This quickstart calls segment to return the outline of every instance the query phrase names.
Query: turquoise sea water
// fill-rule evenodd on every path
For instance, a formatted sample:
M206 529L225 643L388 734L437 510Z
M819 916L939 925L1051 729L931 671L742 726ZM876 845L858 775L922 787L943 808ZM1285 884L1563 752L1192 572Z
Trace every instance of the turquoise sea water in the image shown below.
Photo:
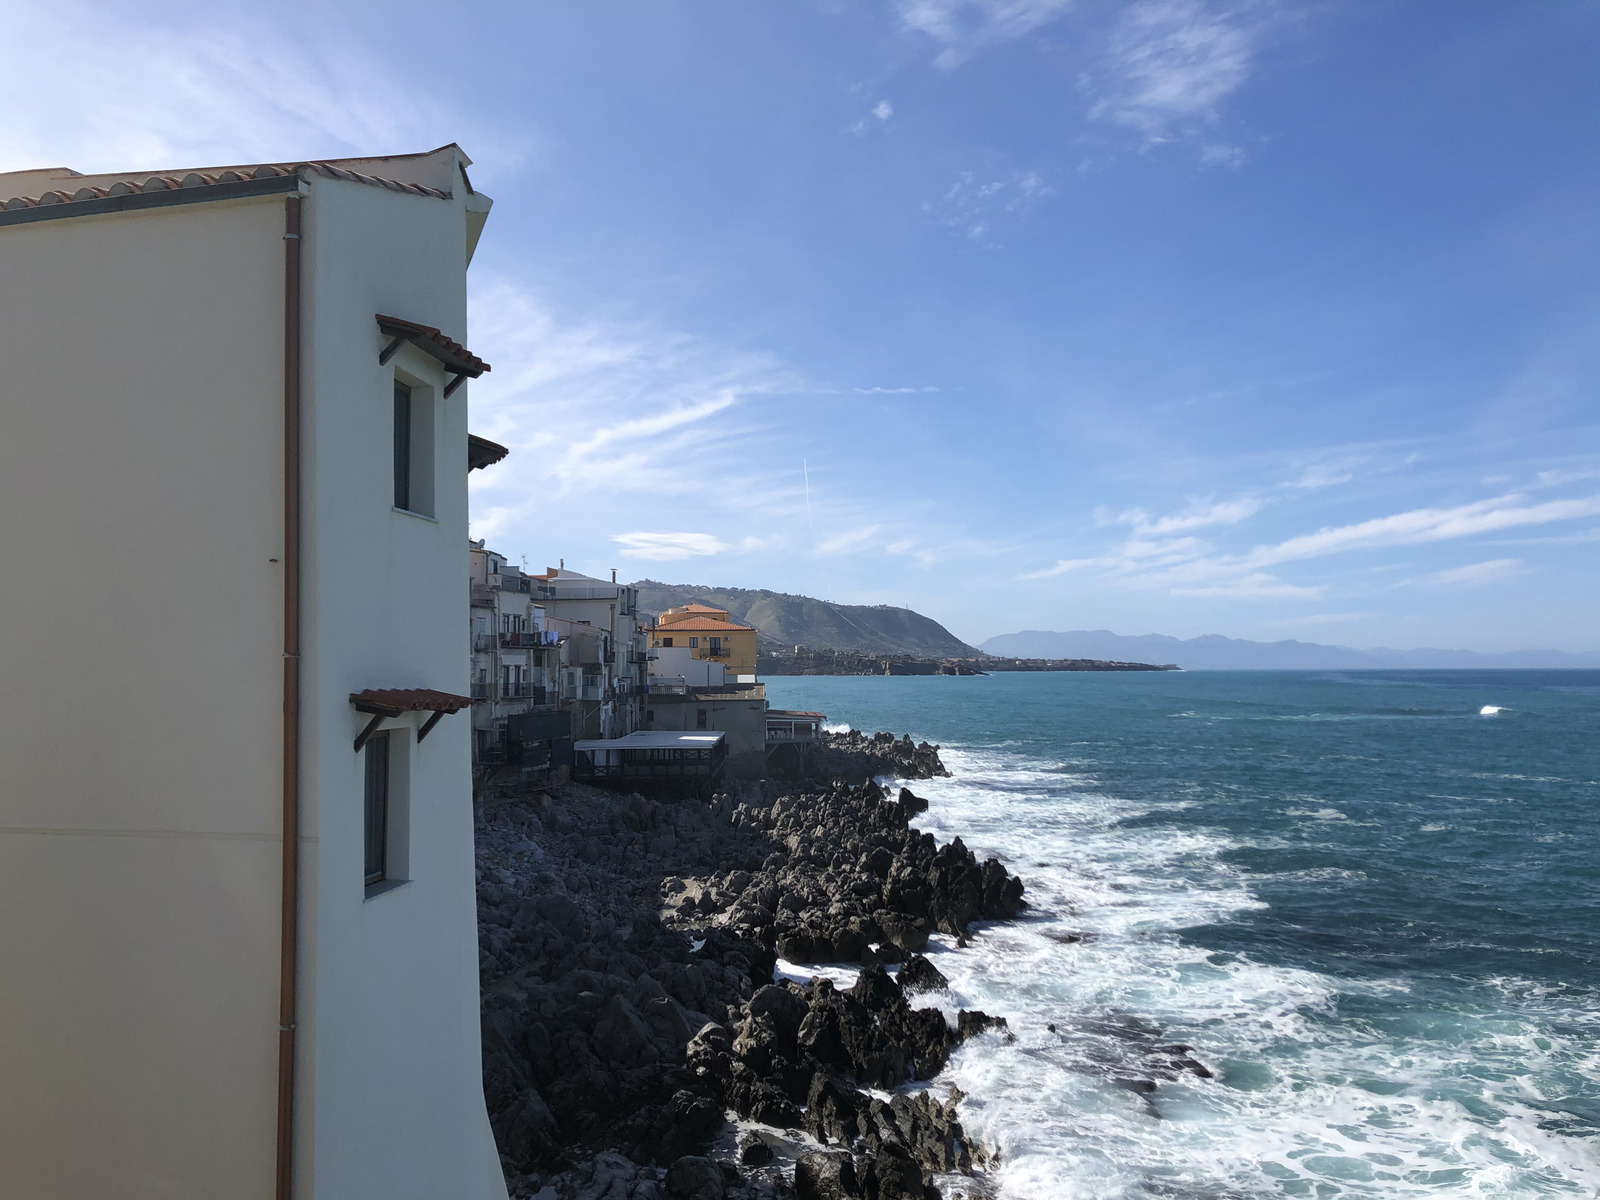
M935 1086L959 1085L969 1126L1003 1155L990 1180L1000 1197L1600 1197L1600 672L1199 672L1151 674L1011 674L977 678L770 678L772 706L825 710L831 724L908 733L940 743L955 778L912 785L933 802L923 826L1004 860L1027 881L1032 908L1024 922L987 928L967 952L937 944L935 960L953 981L948 1003L1008 1015L1017 1038L969 1043ZM1172 1066L1182 1043L1213 1077Z

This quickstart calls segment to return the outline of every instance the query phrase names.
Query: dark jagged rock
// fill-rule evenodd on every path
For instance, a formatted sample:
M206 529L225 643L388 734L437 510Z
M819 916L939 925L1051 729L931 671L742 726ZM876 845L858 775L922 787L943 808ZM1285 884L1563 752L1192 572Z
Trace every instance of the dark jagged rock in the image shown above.
M906 787L892 798L869 778L875 772L922 778L944 773L935 746L855 733L828 747L841 781L789 788L748 784L711 802L663 802L575 786L514 801L479 813L479 917L486 1099L513 1195L526 1196L557 1173L562 1197L776 1197L786 1187L762 1158L762 1139L742 1144L744 1175L707 1157L727 1109L773 1128L812 1130L849 1154L816 1157L813 1194L881 1199L928 1195L930 1171L968 1171L979 1154L962 1131L953 1100L941 1106L925 1094L883 1102L864 1093L934 1076L960 1039L1004 1023L968 1013L953 1031L937 1009L913 1009L906 993L944 986L946 980L920 954L933 928L966 934L974 921L1010 917L1022 908L1023 884L994 860L980 864L959 840L943 847L910 824L928 806ZM793 962L847 962L863 966L854 987L771 982L779 955ZM881 964L905 961L898 982ZM717 1168L722 1192L701 1163Z
M677 1200L725 1200L726 1184L721 1168L710 1157L694 1156L682 1156L675 1160L667 1170L665 1182L667 1194Z
M948 985L948 979L923 955L913 955L901 966L896 980L905 992L910 993L944 990Z
M838 1152L808 1152L797 1158L794 1180L796 1200L851 1200L859 1196L855 1167L849 1154Z
M1002 1017L990 1016L979 1010L961 1010L958 1014L958 1037L963 1041L989 1031L997 1031L1003 1033L1008 1041L1012 1037L1006 1018Z

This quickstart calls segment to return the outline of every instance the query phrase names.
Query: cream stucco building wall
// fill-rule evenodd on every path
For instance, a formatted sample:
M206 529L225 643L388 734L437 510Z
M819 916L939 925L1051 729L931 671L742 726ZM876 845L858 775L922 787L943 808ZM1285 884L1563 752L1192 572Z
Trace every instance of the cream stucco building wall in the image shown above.
M486 203L466 182L464 157L452 146L426 156L341 163L342 168L431 188L428 195L305 169L275 192L0 224L0 672L0 1147L0 1196L269 1197L275 1193L282 781L284 234L288 188L304 196L302 314L301 854L293 1194L297 1198L505 1197L481 1085L468 717L447 717L418 745L419 714L390 720L405 883L369 896L362 877L362 760L351 744L364 721L348 697L370 687L467 692L466 389L442 396L450 378L435 359L409 346L381 367L377 312L435 326L465 340L465 267ZM392 387L397 376L431 399L434 476L431 518L392 509ZM65 181L31 173L0 177L0 197L109 186L123 176ZM87 571L112 582L109 592L76 585Z

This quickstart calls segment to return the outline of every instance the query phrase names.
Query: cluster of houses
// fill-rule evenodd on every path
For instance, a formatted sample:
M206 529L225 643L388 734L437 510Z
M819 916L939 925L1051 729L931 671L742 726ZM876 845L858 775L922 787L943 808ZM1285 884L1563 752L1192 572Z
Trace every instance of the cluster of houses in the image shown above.
M481 786L514 787L574 776L595 781L686 783L695 791L715 786L727 771L757 777L775 765L788 770L821 735L824 714L771 709L756 671L758 630L731 620L727 610L692 603L652 616L640 612L637 589L617 581L595 578L560 566L531 574L480 541L470 542L470 682L474 771Z

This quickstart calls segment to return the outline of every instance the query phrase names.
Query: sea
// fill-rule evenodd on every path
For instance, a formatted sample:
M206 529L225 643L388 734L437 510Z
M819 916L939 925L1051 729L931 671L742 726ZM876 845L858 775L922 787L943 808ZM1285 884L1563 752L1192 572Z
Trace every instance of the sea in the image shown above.
M989 1033L961 1048L932 1087L941 1098L957 1087L966 1128L998 1156L979 1183L1004 1200L1170 1200L1600 1196L1600 671L1199 672L1011 673L977 677L769 677L771 706L826 712L830 728L901 732L939 744L952 778L909 783L932 806L917 822L942 841L956 839L1025 878L1029 908L1018 922L981 925L966 950L936 936L929 955L952 984L938 1004L1006 1016L1011 1038Z

